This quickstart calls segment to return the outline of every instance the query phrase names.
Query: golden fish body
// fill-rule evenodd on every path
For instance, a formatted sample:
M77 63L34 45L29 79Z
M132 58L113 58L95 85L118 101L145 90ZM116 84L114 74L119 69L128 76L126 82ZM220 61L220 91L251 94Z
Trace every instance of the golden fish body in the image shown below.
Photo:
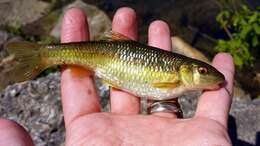
M117 40L113 41L100 41L72 43L53 45L41 45L23 42L19 43L18 42L9 44L7 47L11 53L15 55L19 63L14 71L8 76L15 81L23 81L35 76L44 69L53 65L61 64L65 64L81 66L94 72L96 76L100 78L110 85L131 93L140 97L145 97L157 100L163 100L173 98L178 96L189 90L208 89L214 89L218 87L218 84L224 82L224 76L213 67L203 62L174 53L162 50L129 40ZM33 48L27 51L23 49L23 53L21 50L26 47Z

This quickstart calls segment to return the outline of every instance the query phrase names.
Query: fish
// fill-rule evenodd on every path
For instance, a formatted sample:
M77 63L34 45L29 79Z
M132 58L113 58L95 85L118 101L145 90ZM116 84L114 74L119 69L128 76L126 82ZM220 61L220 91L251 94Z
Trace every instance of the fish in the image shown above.
M197 90L217 90L225 80L224 75L211 65L196 59L190 58L183 55L164 50L137 42L119 33L112 32L104 38L106 39L94 41L78 42L55 44L40 44L29 42L11 42L6 45L7 51L13 56L17 63L5 76L1 76L0 78L4 78L14 82L20 82L35 78L40 73L44 70L54 65L70 65L82 67L89 71L102 80L102 82L110 86L127 92L137 96L153 100L166 100L178 97L187 92Z

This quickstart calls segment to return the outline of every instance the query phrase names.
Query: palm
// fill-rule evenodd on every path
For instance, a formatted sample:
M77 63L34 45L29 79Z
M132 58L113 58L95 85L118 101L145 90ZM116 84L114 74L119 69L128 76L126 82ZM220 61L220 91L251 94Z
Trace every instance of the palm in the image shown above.
M223 126L216 121L205 118L181 119L171 119L163 117L159 117L154 115L128 115L104 113L97 113L83 116L73 121L67 129L67 132L71 134L67 140L68 145L114 145L172 145L170 144L179 145L197 145L201 146L214 145L228 145L228 137Z

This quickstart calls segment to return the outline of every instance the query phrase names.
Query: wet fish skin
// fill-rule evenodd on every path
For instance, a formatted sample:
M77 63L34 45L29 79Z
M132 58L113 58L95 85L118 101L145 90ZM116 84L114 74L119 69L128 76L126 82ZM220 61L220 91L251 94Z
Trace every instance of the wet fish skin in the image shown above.
M209 64L185 56L142 44L138 42L130 40L114 40L112 41L96 41L48 45L42 45L25 42L17 42L8 44L7 47L10 53L15 55L18 63L10 73L8 78L16 82L22 81L33 78L43 70L53 65L60 65L65 64L81 66L93 72L106 83L112 86L142 97L158 100L163 100L177 97L187 91L193 90L212 89L217 89L220 83L224 82L224 76L219 71Z

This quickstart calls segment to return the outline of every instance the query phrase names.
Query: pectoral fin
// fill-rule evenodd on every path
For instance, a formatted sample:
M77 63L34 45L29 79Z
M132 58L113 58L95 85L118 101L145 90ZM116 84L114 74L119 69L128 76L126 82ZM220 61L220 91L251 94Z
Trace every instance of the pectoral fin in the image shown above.
M175 81L177 82L165 82L153 83L152 86L157 88L166 89L171 89L175 88L179 85L179 81Z

